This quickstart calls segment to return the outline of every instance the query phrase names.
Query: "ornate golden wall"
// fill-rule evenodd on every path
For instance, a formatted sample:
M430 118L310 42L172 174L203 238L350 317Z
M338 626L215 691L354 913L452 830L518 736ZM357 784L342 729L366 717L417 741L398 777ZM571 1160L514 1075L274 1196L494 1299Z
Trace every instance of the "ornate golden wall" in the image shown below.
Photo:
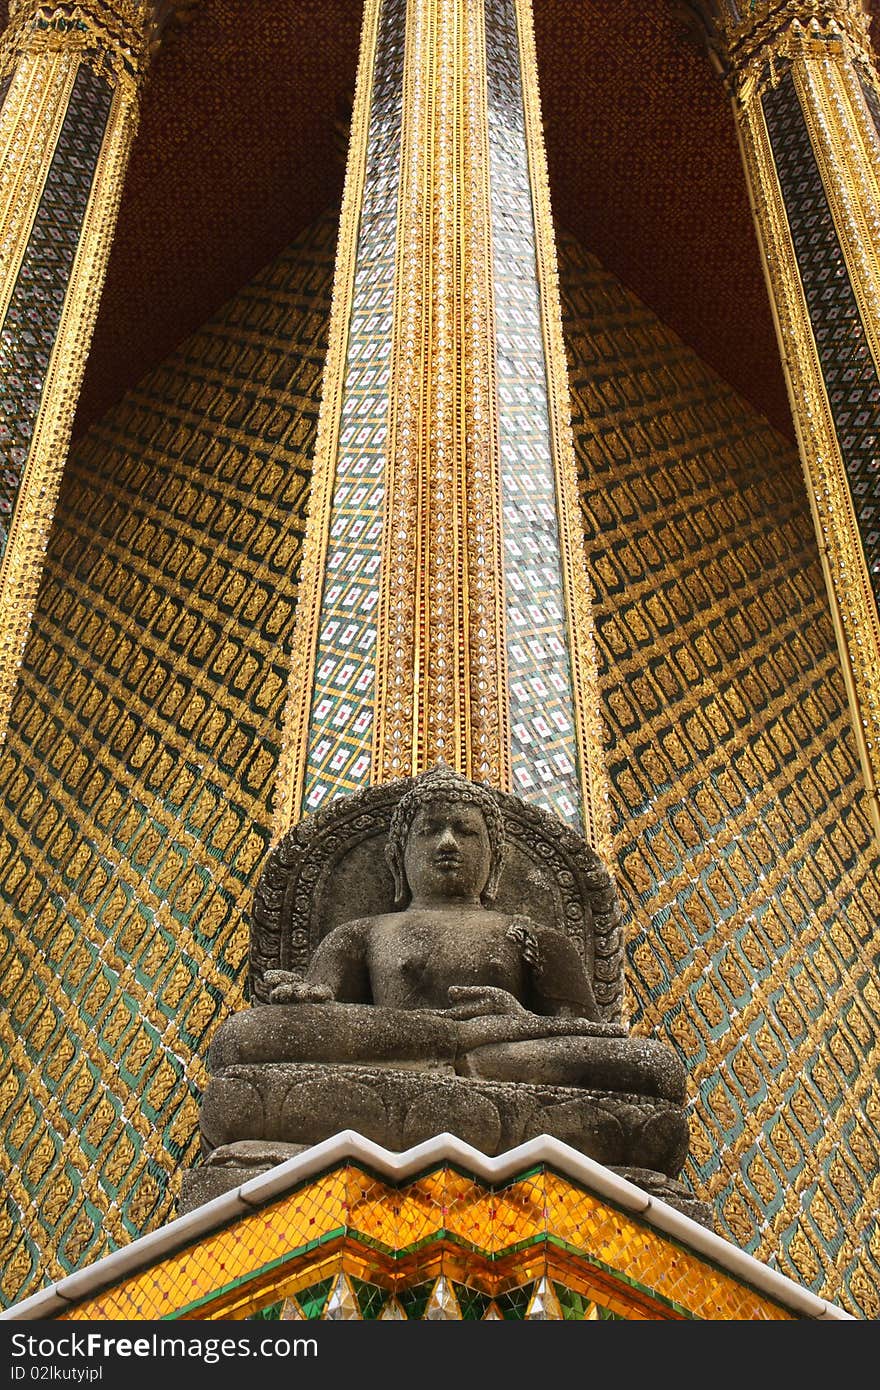
M249 897L268 837L286 666L329 305L335 226L323 220L88 434L70 464L0 779L2 928L0 1124L10 1177L2 1222L3 1301L9 1302L172 1216L177 1169L194 1161L197 1103L207 1042L220 1016L241 1004ZM695 1100L690 1178L717 1203L722 1234L858 1313L876 1315L880 1250L868 1219L877 1194L877 1092L872 1087L880 998L870 979L870 932L880 904L867 824L857 808L858 771L797 456L681 343L573 244L563 245L562 267L584 511L594 575L621 890L631 913L630 1000L638 1029L658 1028L687 1058Z
M3 904L0 1029L8 1064L0 1084L7 1184L3 1222L3 1297L15 1300L47 1275L82 1264L173 1215L173 1174L197 1154L197 1104L207 1039L224 1010L241 1006L250 893L268 841L289 639L326 340L336 227L325 219L250 285L87 435L69 464L0 779L0 892Z
M689 1178L716 1206L720 1234L857 1313L879 1314L880 1233L871 1218L878 1194L878 1038L880 1011L874 932L880 908L880 862L859 802L861 778L797 453L646 309L575 245L564 247L562 283L585 522L594 584L619 885L629 912L629 978L636 1029L657 1029L676 1043L688 1067L694 1101Z

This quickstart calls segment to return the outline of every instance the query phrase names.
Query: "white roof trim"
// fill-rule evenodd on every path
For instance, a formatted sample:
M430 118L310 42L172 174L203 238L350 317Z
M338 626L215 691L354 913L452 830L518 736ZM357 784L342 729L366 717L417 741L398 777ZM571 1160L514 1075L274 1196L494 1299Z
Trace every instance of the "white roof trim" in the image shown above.
M439 1162L451 1161L489 1182L502 1181L536 1164L544 1163L603 1198L635 1214L651 1226L712 1261L727 1272L801 1316L821 1320L854 1320L851 1315L768 1267L662 1201L555 1138L539 1136L497 1157L488 1157L448 1132L400 1153L393 1153L348 1129L332 1137L67 1277L0 1313L0 1320L50 1319L69 1306L171 1254L247 1212L279 1197L293 1186L348 1159L363 1161L386 1178L401 1181Z

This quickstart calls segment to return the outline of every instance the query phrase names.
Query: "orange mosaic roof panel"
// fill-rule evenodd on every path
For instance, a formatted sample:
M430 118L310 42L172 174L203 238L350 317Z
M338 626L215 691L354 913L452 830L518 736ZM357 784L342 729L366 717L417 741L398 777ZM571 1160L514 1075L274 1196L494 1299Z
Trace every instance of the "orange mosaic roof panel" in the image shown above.
M306 1182L286 1196L167 1256L59 1316L71 1320L248 1318L292 1299L300 1311L284 1315L379 1317L393 1298L412 1310L404 1316L483 1317L490 1301L502 1301L504 1317L555 1316L588 1318L597 1306L605 1317L633 1319L788 1319L794 1314L656 1229L543 1166L493 1188L447 1164L398 1185L351 1162ZM432 1288L442 1304L436 1315L426 1312ZM453 1288L446 1306L436 1286L443 1279ZM359 1291L354 1305L343 1296L349 1286ZM543 1312L527 1314L536 1297ZM538 1298L538 1284L549 1280Z

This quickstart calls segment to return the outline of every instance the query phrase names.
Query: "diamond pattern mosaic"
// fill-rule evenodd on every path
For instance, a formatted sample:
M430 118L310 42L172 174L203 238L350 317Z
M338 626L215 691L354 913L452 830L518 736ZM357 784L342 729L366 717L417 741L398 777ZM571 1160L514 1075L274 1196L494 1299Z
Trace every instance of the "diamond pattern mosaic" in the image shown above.
M356 261L354 289L324 591L322 597L316 665L316 690L311 709L303 811L312 813L328 795L342 795L368 784L371 763L377 614L379 589L395 261L403 70L402 17L406 0L385 0L381 8L369 128L367 165Z
M763 93L762 103L836 433L844 462L875 599L880 603L880 378L869 347L824 188L791 74L787 72L777 87Z
M310 1181L284 1198L169 1256L61 1315L66 1320L265 1318L346 1320L393 1319L404 1320L792 1319L792 1313L698 1255L543 1166L493 1188L454 1168L443 1166L397 1186L351 1163Z
M88 1262L173 1216L177 1175L196 1154L198 1103L208 1042L219 1019L242 1004L251 895L270 837L271 805L329 309L336 227L329 217L270 266L94 428L69 459L35 619L0 767L0 1041L4 1190L0 1215L0 1289L7 1304L44 1279Z
M491 0L487 7L488 101L493 265L497 343L498 416L500 443L511 742L512 790L579 828L583 822L578 776L571 675L565 639L565 613L537 273L534 226L526 151L515 12L511 0Z
M86 63L79 67L17 280L0 333L0 559L5 549L19 485L25 468L49 362L57 331L112 99L112 87Z
M655 1031L679 1052L689 1076L691 1147L686 1173L694 1189L714 1206L719 1233L862 1317L879 1315L880 1237L870 1193L880 1171L877 1085L880 994L876 987L880 860L859 801L859 769L801 469L795 452L643 305L575 244L561 240L560 268L584 519L593 589L615 834L615 862L627 927L629 1007L635 1031Z

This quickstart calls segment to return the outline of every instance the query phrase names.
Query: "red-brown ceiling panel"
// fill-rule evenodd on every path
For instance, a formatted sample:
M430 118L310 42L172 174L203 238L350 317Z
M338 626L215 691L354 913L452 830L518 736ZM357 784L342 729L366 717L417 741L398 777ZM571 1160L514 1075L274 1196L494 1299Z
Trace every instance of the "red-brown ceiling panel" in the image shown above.
M79 433L340 195L344 168L338 132L354 88L362 0L198 0L187 26L171 33L158 53L144 93L141 127L133 152L77 420ZM728 100L705 55L680 29L670 0L533 0L553 206L557 220L779 427L790 434L792 427Z

